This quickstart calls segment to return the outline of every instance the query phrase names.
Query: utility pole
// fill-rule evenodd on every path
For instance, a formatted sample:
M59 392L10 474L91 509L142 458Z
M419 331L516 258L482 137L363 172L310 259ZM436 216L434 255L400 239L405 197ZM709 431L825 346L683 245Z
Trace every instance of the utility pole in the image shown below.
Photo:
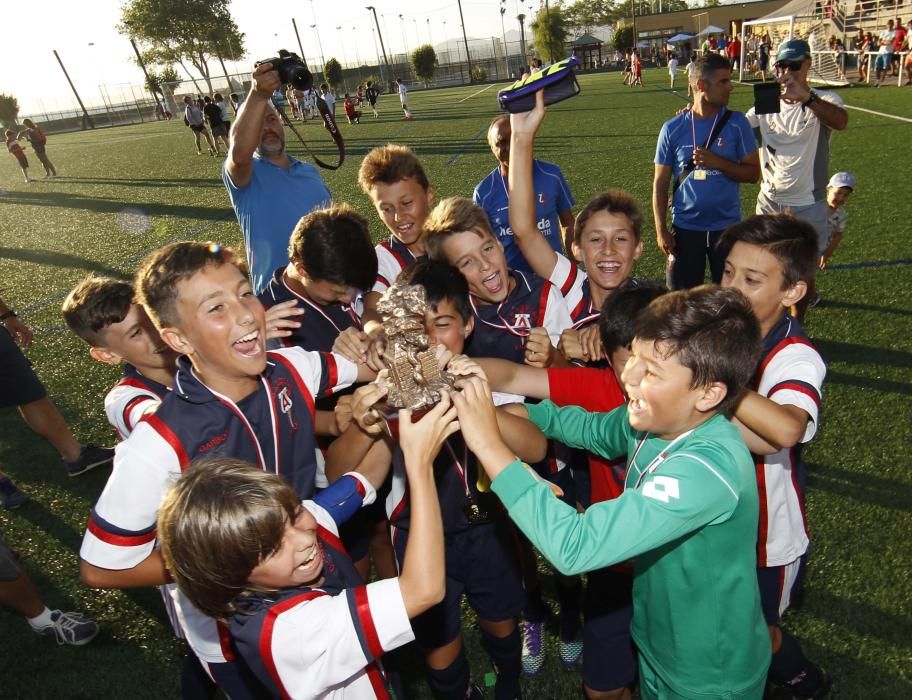
M500 10L500 14L502 29L503 52L504 56L504 62L506 73L506 78L509 79L510 75L508 57L508 51L505 36L504 18L506 11L504 4L505 0L502 0Z
M53 50L54 55L58 62L76 98L79 105L83 112L85 120L93 130L95 128L94 124L85 107L82 102L80 97L67 72L56 50Z
M545 0L545 6L546 16L545 18L548 36L547 43L550 63L554 63L554 53L552 29L550 17L550 12L548 0Z
M520 48L521 54L521 59L524 67L527 63L526 47L525 40L524 25L525 15L521 13L517 16L517 20L519 21L521 33L521 44Z
M392 79L392 71L385 51L385 47L377 16L376 10L374 6L367 6L366 9L372 12L379 39L385 65L386 65L390 82Z
M137 59L146 79L146 84L149 85L149 90L158 104L157 110L164 119L164 108L161 103L164 102L164 94L159 95L157 91L152 88L151 82L145 65L134 39L131 36L130 41L131 45L136 55ZM60 60L58 56L58 61Z
M463 14L461 3L461 0L457 0L462 28L463 35L466 52L467 61L469 76L469 82L473 82L472 70L472 66L464 23Z
M299 56L304 64L307 65L307 63L303 49L302 43L299 34L295 18L292 18L292 22L294 31L297 41L299 48Z

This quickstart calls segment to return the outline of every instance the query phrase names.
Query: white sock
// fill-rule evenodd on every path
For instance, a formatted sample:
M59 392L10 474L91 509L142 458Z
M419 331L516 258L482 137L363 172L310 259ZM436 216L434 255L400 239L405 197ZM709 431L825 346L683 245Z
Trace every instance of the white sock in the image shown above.
M52 611L45 606L44 610L37 617L27 618L30 625L34 631L39 631L53 624L52 615Z

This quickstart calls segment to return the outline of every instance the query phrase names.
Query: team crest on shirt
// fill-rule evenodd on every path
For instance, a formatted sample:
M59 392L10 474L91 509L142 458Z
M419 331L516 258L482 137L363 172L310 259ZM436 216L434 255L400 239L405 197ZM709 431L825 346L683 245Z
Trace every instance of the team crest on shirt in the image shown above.
M276 388L276 399L279 409L286 417L292 430L296 430L298 426L294 419L293 408L293 401L291 388L286 380L280 380Z
M530 313L518 313L514 315L513 328L521 328L530 329L532 328L531 315Z

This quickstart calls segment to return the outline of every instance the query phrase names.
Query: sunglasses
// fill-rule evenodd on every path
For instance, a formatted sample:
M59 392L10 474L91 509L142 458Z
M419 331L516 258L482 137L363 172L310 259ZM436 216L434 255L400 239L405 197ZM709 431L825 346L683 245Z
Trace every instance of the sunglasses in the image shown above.
M778 63L777 63L775 67L781 70L789 70L795 72L800 71L803 65L803 61L783 61Z

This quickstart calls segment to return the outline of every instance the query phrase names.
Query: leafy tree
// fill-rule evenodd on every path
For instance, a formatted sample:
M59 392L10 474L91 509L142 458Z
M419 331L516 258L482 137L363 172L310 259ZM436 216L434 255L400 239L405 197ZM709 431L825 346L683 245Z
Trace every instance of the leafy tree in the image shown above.
M531 24L533 35L533 42L536 49L550 64L561 59L566 55L565 45L567 37L567 27L561 7L552 7L548 9L543 8L539 10Z
M590 32L596 27L611 25L615 24L623 15L623 6L613 0L577 0L562 10L567 26L576 31L582 33Z
M690 9L685 0L663 0L661 12L664 13L675 12Z
M628 25L627 26L619 27L616 31L613 38L613 44L616 49L623 50L633 48L634 44L633 27Z
M472 70L471 78L473 82L485 82L488 78L488 74L486 70L483 66L479 65L475 65Z
M323 73L325 79L331 87L337 87L343 82L343 74L342 67L338 60L334 58L329 58L324 65Z
M19 109L20 109L18 101L14 96L3 93L0 93L0 122L6 128L12 128L17 124Z
M137 40L144 48L144 59L148 64L169 65L178 63L187 70L185 62L192 64L207 83L208 92L212 92L208 61L217 54L228 60L238 60L244 56L244 35L239 30L230 13L229 6L230 0L128 0L122 9L120 32Z
M428 87L432 79L437 66L437 56L433 46L426 44L415 49L411 56L411 60L416 76L425 83L425 86Z

